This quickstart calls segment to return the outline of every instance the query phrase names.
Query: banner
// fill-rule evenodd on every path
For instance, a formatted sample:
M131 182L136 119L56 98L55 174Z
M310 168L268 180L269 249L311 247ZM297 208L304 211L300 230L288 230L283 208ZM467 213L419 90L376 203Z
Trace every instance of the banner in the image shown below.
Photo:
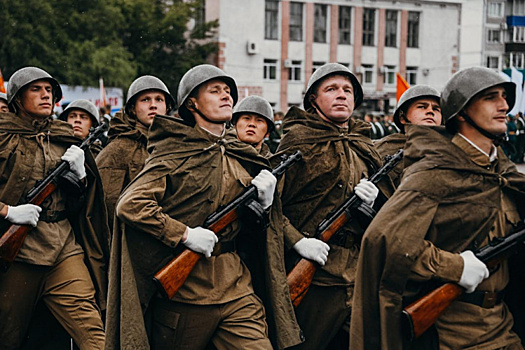
M99 83L100 95L100 99L101 107L105 107L104 108L108 105L106 96L106 92L104 86L103 78L101 77L100 76Z
M399 101L400 98L403 93L410 88L410 86L402 76L401 76L398 71L396 74L397 80L397 85L396 83L397 88L396 95L396 101Z

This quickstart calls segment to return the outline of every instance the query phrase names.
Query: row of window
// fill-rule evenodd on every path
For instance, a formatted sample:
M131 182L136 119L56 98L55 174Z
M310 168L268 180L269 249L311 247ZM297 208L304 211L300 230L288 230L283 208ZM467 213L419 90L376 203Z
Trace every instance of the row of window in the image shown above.
M511 42L517 43L521 43L525 42L525 27L512 27L509 34ZM488 29L487 42L490 43L504 43L503 33L500 29Z
M289 25L289 41L303 41L304 15L304 4L300 2L290 2ZM279 8L279 0L265 0L265 39L272 40L278 40L279 36L278 30ZM314 42L323 43L327 43L328 31L328 5L314 4ZM352 44L352 32L351 28L352 20L352 7L346 6L339 6L339 10L338 31L339 35L338 44ZM365 46L375 46L376 20L376 16L377 10L372 8L363 8L362 43ZM395 10L386 10L385 17L386 15L385 47L397 47L398 43L398 31L399 11ZM419 30L420 12L408 12L408 23L407 46L415 48L419 47Z
M288 71L288 81L303 81L302 73L303 69L301 60L292 60L287 62L286 67ZM274 59L264 59L263 76L264 80L278 80L278 60ZM385 66L381 68L380 74L381 72L384 77L384 84L387 86L395 86L396 82L396 76L397 68L394 66ZM363 84L374 84L375 70L374 65L366 64L362 64ZM417 76L418 67L407 67L407 72L406 76L407 82L411 85L415 85ZM318 62L314 61L312 65L312 74L318 68L325 64L327 62ZM349 67L349 63L340 63L348 67Z

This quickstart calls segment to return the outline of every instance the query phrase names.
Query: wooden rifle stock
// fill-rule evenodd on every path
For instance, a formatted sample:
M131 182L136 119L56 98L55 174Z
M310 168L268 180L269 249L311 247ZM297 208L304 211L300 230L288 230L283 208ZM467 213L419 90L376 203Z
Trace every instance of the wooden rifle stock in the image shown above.
M287 275L287 279L291 300L295 308L299 305L305 296L313 280L317 265L308 259L302 258ZM354 194L333 212L328 215L318 226L315 237L321 241L326 242L344 226L351 218L350 210L361 205L362 201L358 196ZM401 160L403 156L403 150L399 150L395 155L387 156L386 162L380 169L369 178L369 181L376 184L394 168Z
M402 328L409 340L415 339L422 335L426 330L432 326L435 322L455 300L461 297L465 290L464 288L454 283L446 283L422 297L403 309ZM505 259L517 250L518 245L522 244L525 240L525 228L522 228L504 238L495 238L487 245L481 248L475 253L476 257L490 267L495 265Z
M32 225L27 225L11 224L6 232L0 238L0 271L5 272L18 254L28 233L32 230ZM57 188L57 179L69 170L69 162L63 161L42 180L38 182L34 187L30 189L26 197L27 204L41 205L47 197L51 195ZM84 150L88 148L106 128L104 124L102 124L93 130L88 137L84 140L80 146Z
M166 298L171 299L181 287L197 263L203 255L186 248L183 252L174 258L153 276L153 280L161 294ZM245 204L257 197L257 188L252 185L243 193L223 208L211 214L206 220L203 227L210 229L220 237L220 232L227 226L239 218L239 212ZM287 169L302 159L302 155L299 150L290 156L283 156L283 160L271 173L276 177L281 176Z

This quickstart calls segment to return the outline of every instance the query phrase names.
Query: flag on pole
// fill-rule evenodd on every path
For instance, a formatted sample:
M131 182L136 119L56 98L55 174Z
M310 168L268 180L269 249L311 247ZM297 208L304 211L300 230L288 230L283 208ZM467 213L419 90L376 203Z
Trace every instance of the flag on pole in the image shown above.
M100 98L100 107L106 108L107 104L106 94L104 86L103 78L101 76L99 80Z
M515 104L513 108L508 114L510 114L514 116L520 111L523 91L523 74L514 67L511 67L511 81L515 83L516 85L516 100Z
M5 93L6 93L6 89L5 89L3 76L0 68L0 92Z
M397 79L396 88L396 101L399 101L400 98L403 93L410 88L410 86L402 76L401 76L398 71L396 74Z

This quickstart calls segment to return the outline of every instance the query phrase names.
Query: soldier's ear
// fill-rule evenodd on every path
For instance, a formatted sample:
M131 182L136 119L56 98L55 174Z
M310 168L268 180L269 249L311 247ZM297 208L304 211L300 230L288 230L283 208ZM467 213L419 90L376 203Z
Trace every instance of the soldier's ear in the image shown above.
M186 106L189 110L193 110L195 106L195 103L191 97L186 101Z

